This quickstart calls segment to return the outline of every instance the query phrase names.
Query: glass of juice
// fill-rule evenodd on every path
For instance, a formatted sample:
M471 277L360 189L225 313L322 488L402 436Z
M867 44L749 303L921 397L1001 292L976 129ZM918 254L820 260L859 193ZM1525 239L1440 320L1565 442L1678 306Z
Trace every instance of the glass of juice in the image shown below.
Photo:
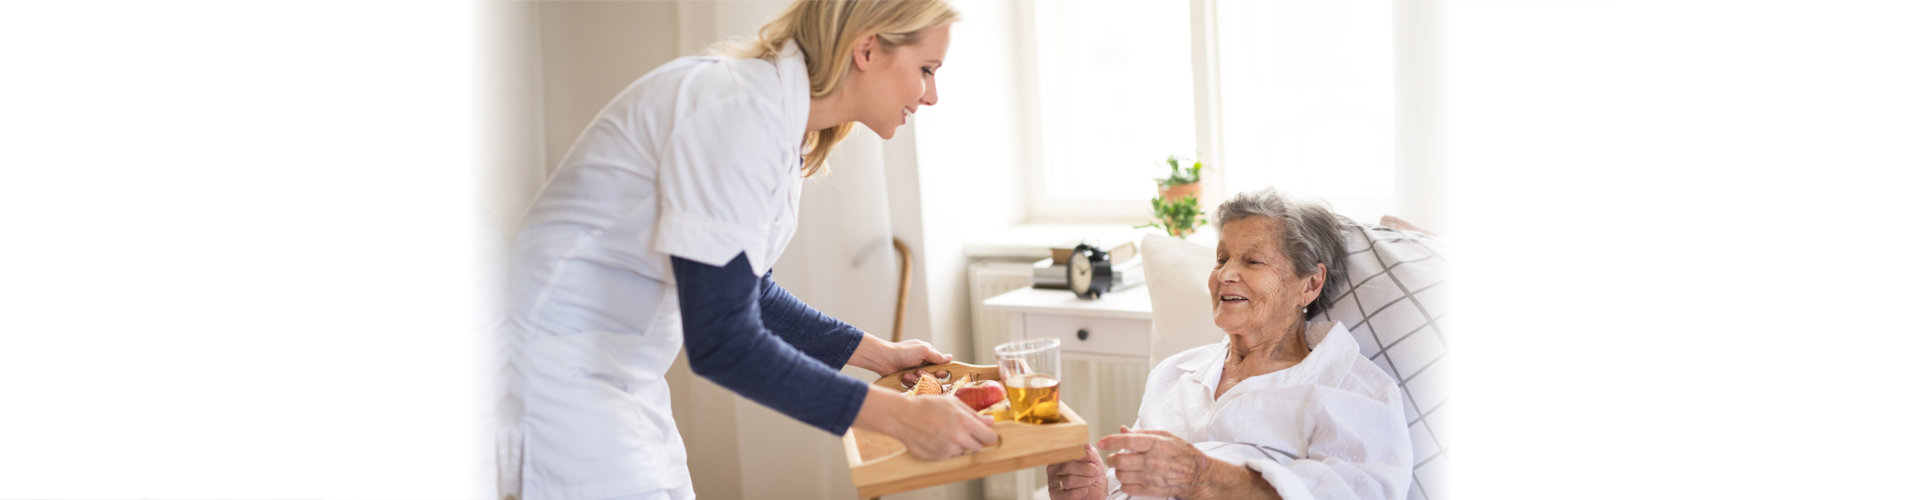
M1004 343L995 347L1001 379L1007 390L1011 409L1017 421L1040 424L1059 422L1063 420L1059 410L1059 382L1062 369L1059 350L1060 342L1059 338L1039 338Z

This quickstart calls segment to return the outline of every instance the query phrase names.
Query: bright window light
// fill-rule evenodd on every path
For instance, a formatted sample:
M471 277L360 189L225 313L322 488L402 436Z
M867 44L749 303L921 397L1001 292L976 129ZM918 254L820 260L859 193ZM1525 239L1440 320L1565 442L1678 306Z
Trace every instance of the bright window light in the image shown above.
M1153 176L1164 176L1162 160L1170 153L1192 155L1196 148L1189 4L1159 0L1109 0L1098 2L1034 2L1042 131L1040 145L1043 161L1042 198L1049 200L1131 200L1143 207L1154 194Z
M1276 1L1219 2L1218 20L1222 146L1217 170L1208 174L1226 181L1226 195L1273 186L1293 195L1324 200L1338 212L1368 223L1391 210L1395 192L1393 14L1391 0L1282 0Z

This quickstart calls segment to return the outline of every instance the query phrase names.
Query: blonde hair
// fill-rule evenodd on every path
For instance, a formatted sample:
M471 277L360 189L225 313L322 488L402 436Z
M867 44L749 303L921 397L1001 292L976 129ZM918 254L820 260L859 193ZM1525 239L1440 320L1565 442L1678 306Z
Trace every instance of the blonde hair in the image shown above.
M775 59L787 41L795 42L805 58L812 97L817 98L830 95L839 90L852 67L853 50L860 41L871 35L876 36L883 50L918 43L922 30L949 25L958 20L958 13L944 0L797 0L779 16L760 28L757 40L725 49L733 57ZM824 169L826 157L833 147L850 133L853 123L846 123L807 133L804 142L803 174L809 178Z

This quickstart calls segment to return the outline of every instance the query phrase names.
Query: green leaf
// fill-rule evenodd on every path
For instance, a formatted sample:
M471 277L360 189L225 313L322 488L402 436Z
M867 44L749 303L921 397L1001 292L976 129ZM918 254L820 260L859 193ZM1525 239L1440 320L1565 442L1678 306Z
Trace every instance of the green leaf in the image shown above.
M1151 226L1163 229L1172 235L1184 238L1186 233L1191 232L1195 228L1208 222L1199 206L1199 200L1195 197L1186 197L1176 201L1169 202L1160 197L1156 197L1150 201L1154 209L1156 220Z

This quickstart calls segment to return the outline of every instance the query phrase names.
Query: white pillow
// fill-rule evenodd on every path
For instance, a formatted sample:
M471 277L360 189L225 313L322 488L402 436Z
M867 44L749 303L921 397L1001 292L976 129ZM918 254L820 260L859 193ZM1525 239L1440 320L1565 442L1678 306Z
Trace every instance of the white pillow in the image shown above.
M1155 367L1167 357L1197 346L1218 342L1227 334L1213 323L1207 280L1215 263L1214 249L1199 244L1163 235L1151 234L1144 237L1141 246L1142 264L1154 316L1149 353L1149 367Z
M1449 458L1444 433L1449 395L1445 374L1447 347L1446 333L1448 264L1445 243L1429 235L1369 224L1349 222L1341 229L1347 246L1347 280L1326 292L1336 297L1332 307L1310 321L1342 321L1353 334L1362 353L1401 383L1415 459L1414 484L1407 495L1409 500L1443 499ZM1150 361L1155 367L1161 359L1193 347L1220 341L1226 334L1213 324L1206 282L1215 260L1213 248L1161 235L1148 235L1142 241L1142 258L1154 314Z

